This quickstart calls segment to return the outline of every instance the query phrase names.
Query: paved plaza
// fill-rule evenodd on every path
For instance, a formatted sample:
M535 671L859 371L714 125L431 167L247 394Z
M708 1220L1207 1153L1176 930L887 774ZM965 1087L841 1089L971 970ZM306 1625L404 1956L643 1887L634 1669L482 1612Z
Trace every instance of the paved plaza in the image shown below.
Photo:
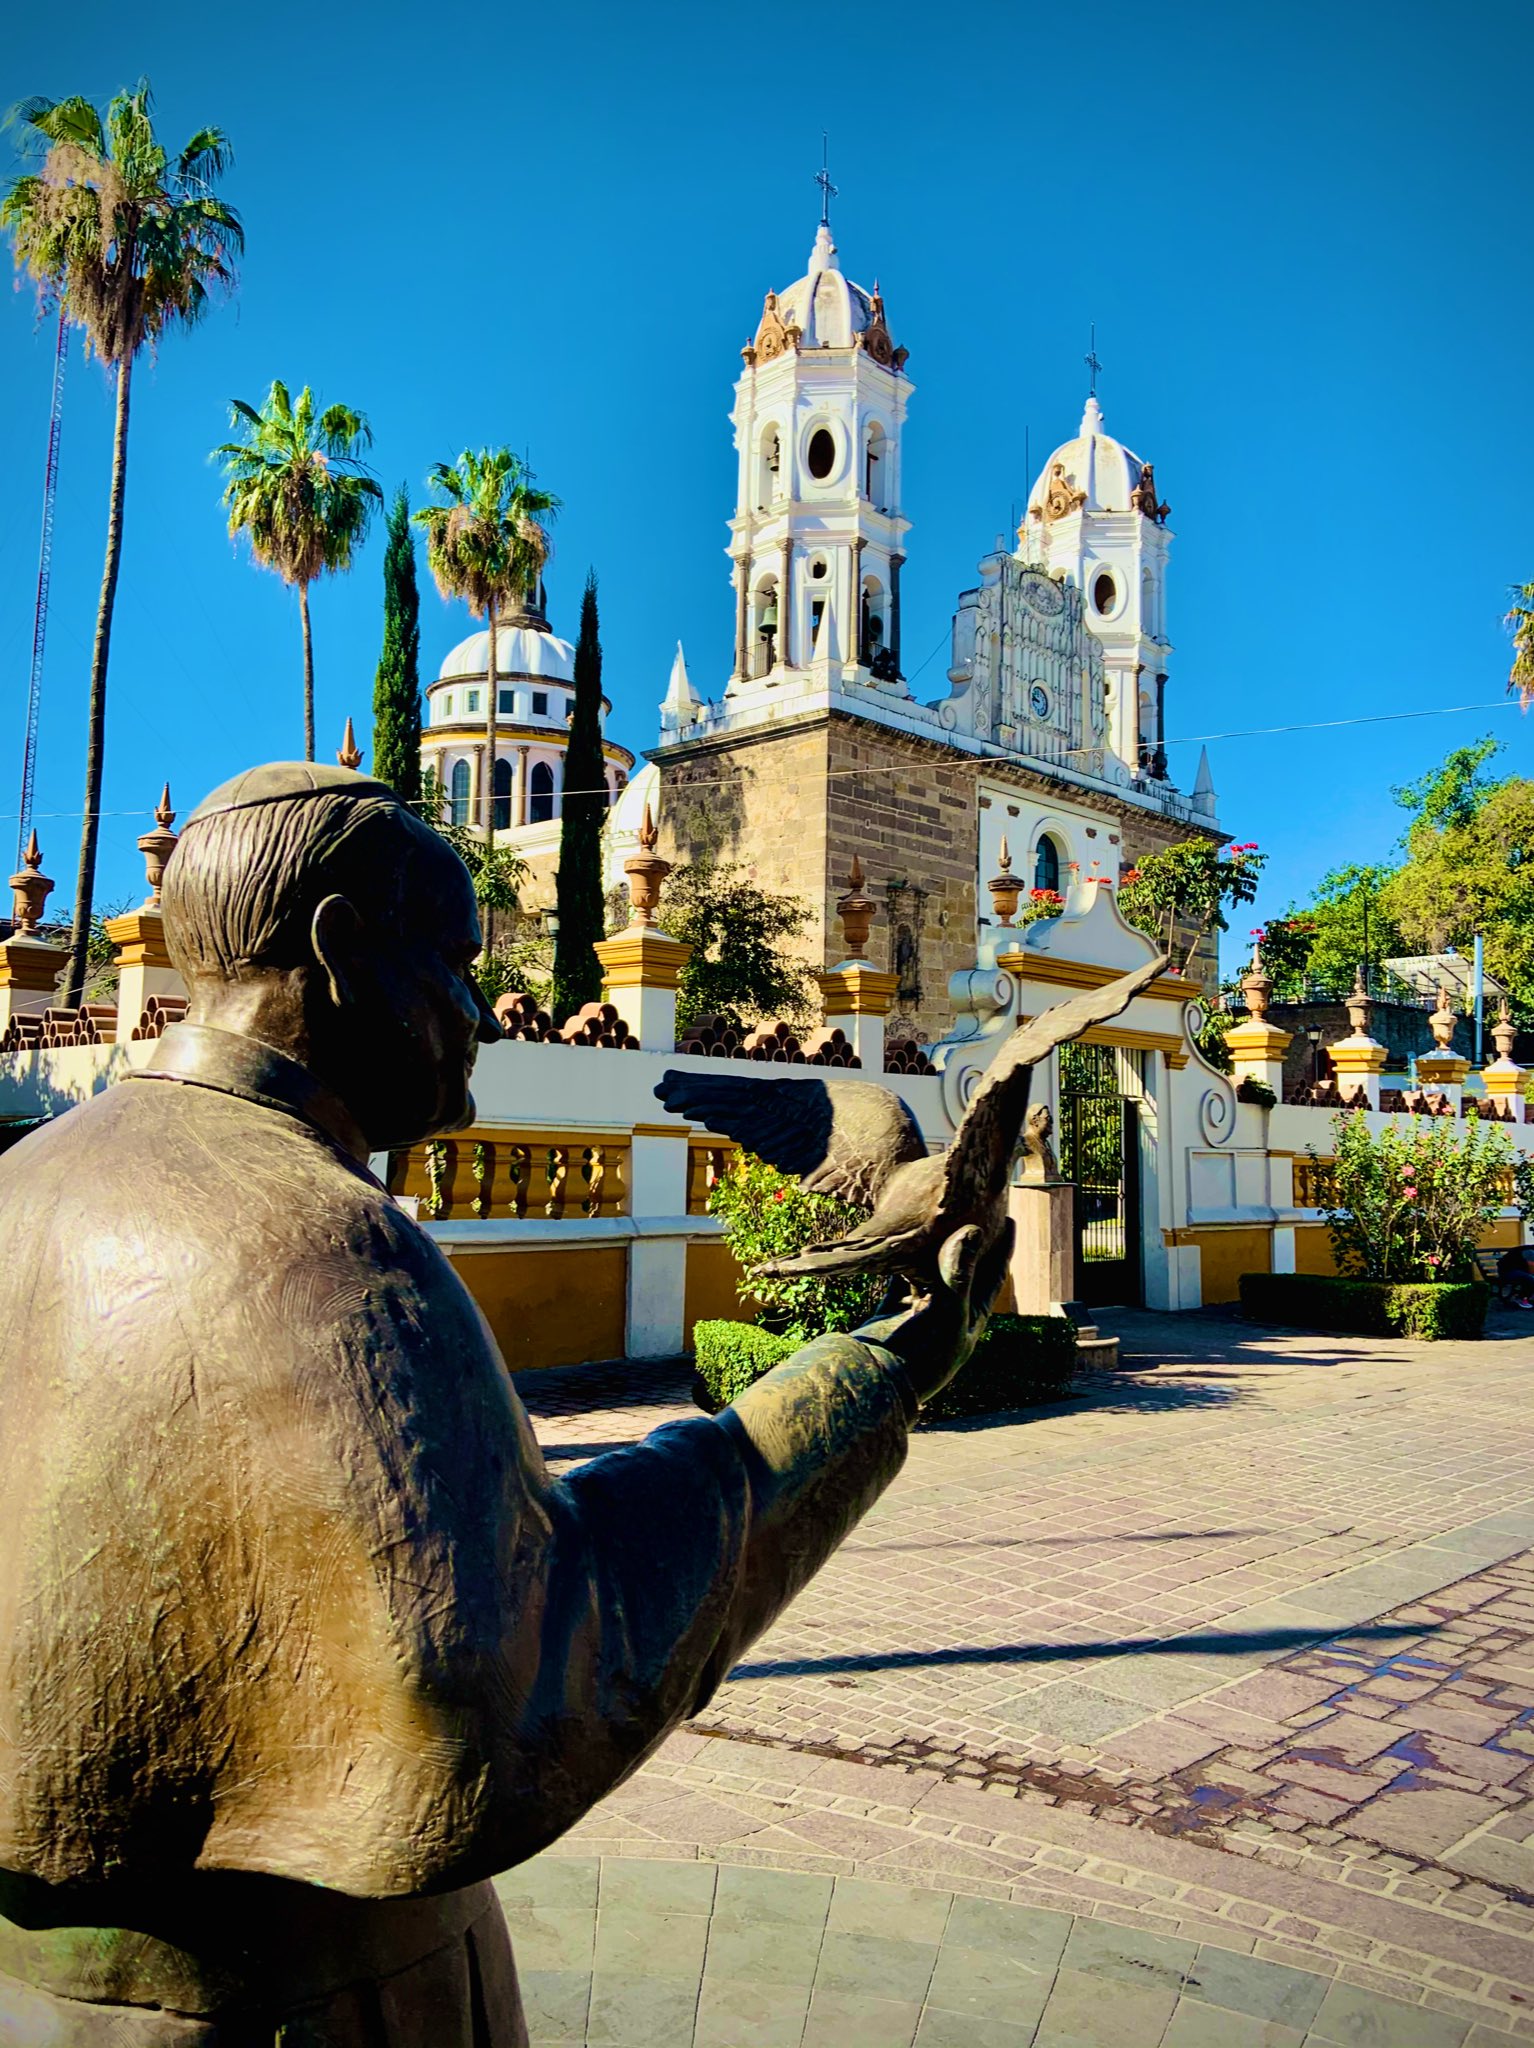
M797 2044L1267 2044L1471 2048L1534 2034L1534 1317L1502 1315L1481 1344L1425 1346L1265 1331L1212 1311L1174 1318L1128 1312L1100 1319L1123 1337L1127 1371L1095 1377L1072 1402L999 1421L918 1431L904 1473L851 1539L688 1728L549 1853L503 1879L538 2048L569 2042L799 2048ZM685 1371L670 1367L530 1374L520 1384L556 1471L688 1412Z

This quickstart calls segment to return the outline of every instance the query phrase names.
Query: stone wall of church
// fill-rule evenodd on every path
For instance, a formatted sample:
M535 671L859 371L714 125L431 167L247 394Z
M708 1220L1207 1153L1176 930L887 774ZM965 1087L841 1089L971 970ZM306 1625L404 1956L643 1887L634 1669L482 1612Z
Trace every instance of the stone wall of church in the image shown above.
M948 978L974 965L977 919L976 887L980 778L1038 797L1058 787L1076 809L1097 809L1119 834L1121 865L1192 836L1198 828L1113 804L1112 798L1074 784L1062 785L1018 762L961 755L947 746L843 715L818 714L802 722L661 750L660 852L675 862L707 856L737 862L762 887L801 898L812 910L802 949L813 967L829 966L845 955L834 905L845 892L853 855L862 861L866 889L881 905L866 949L874 965L901 976L889 1033L929 1042L943 1035L954 1020ZM1189 978L1215 986L1215 947L1205 941Z

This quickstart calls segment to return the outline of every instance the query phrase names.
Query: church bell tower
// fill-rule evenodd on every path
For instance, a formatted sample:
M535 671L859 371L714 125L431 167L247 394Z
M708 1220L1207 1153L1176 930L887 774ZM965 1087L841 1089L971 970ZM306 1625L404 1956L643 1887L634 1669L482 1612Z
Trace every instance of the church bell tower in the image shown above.
M821 174L826 199L806 275L782 292L768 291L755 337L745 347L732 416L738 460L738 490L729 543L736 602L735 654L727 698L755 700L796 681L857 685L908 696L901 672L900 572L908 522L901 514L901 436L910 385L904 373L907 351L893 344L878 286L868 292L842 275L828 220L829 181Z

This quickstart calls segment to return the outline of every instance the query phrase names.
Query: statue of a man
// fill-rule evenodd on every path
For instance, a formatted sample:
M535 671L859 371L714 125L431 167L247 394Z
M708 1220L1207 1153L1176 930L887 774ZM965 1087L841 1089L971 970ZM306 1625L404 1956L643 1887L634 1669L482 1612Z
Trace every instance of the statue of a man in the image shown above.
M476 1045L500 1034L472 978L480 937L470 879L452 851L378 783L347 770L277 765L236 777L192 813L164 880L165 938L191 998L146 1069L43 1128L0 1161L0 1501L0 2039L66 2048L216 2048L301 2041L331 2048L512 2048L526 2041L507 1933L488 1879L551 1842L694 1711L898 1472L915 1407L953 1374L984 1320L968 1299L983 1245L944 1262L953 1284L862 1333L816 1341L718 1416L680 1422L554 1482L485 1323L446 1260L367 1169L369 1155L467 1125Z

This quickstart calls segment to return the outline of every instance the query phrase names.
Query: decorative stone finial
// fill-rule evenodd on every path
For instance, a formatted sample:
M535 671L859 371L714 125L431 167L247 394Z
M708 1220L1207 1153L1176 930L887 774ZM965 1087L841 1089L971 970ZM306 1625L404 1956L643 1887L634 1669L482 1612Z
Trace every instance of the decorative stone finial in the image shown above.
M146 875L150 893L143 908L159 912L161 906L161 888L167 864L179 837L170 829L177 814L171 807L168 781L154 813L158 829L139 838L136 845L145 859Z
M1361 964L1356 971L1354 990L1345 1000L1353 1034L1358 1037L1368 1037L1372 1011L1372 1001L1366 988L1363 969Z
M1250 1019L1260 1023L1265 1019L1271 997L1273 985L1271 977L1264 971L1259 942L1254 944L1251 966L1239 984L1246 1001Z
M1450 990L1445 982L1440 982L1437 1006L1428 1019L1435 1045L1441 1051L1451 1051L1457 1020L1452 1004Z
M16 935L30 935L36 932L44 902L55 886L53 880L42 874L40 849L34 826L24 855L22 869L9 879L13 897L13 915Z
M1496 1046L1499 1059L1511 1061L1513 1048L1518 1030L1511 1018L1507 998L1502 998L1497 1019L1493 1026L1491 1035Z
M1004 928L1010 928L1016 911L1022 887L1021 880L1012 871L1012 862L1007 837L1003 835L998 852L998 872L986 884L999 925Z
M862 958L867 947L871 925L877 914L877 901L865 893L863 872L859 856L854 852L847 880L847 893L838 899L836 906L849 958Z
M360 766L363 756L356 742L352 718L348 716L346 720L342 746L336 757L339 766L356 771Z
M628 858L624 864L633 910L633 924L653 927L662 884L673 866L655 853L659 835L647 800L638 834L639 853Z

